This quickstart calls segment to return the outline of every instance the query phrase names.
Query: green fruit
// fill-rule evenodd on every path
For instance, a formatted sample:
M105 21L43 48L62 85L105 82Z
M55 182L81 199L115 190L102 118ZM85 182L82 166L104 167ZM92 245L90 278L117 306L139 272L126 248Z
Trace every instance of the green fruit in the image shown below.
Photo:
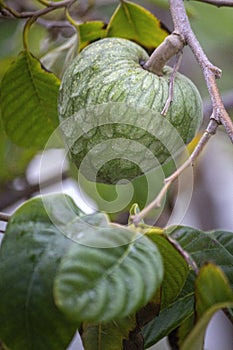
M184 145L191 141L200 125L202 117L202 103L198 91L192 82L184 76L177 73L174 84L173 101L166 116L162 116L161 112L169 95L169 83L171 68L164 66L163 76L158 76L142 68L141 62L148 60L148 56L144 49L134 43L124 39L114 38L106 38L91 44L80 53L64 74L60 89L59 102L59 116L63 133L69 148L72 159L83 175L90 180L105 183L115 183L122 179L131 180L166 162L180 151Z

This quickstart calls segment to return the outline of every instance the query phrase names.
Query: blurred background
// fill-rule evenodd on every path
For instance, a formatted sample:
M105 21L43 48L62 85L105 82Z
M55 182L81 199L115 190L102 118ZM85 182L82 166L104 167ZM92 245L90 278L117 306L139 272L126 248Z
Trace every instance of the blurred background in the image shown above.
M6 136L0 120L0 211L11 213L26 199L44 192L48 193L61 190L71 195L82 210L89 213L98 210L104 210L102 200L108 201L111 209L111 202L116 200L120 202L116 209L108 211L112 220L127 224L128 210L132 202L138 202L142 209L147 199L152 200L158 192L165 177L174 171L174 165L171 161L161 170L156 170L149 175L154 182L153 193L146 193L146 178L140 178L133 182L133 199L123 206L128 187L99 185L97 191L93 191L93 184L83 179L81 186L77 182L76 173L66 158L66 152L62 149L43 150L39 153L32 149L22 149L12 143ZM182 175L182 186L174 184L169 192L161 210L154 210L148 218L148 223L163 227L168 224L183 224L205 230L219 229L233 231L233 146L221 126L216 135L210 141L195 165L193 174L187 172ZM218 83L226 107L233 118L233 8L220 8L194 1L187 1L187 9L192 27L210 61L224 71ZM57 11L39 20L31 27L29 45L32 53L42 61L44 66L61 78L66 67L76 55L77 39L74 28L64 20L64 11ZM0 17L0 80L9 65L22 48L22 31L25 20L5 17L2 13ZM98 19L107 23L116 8L118 1L107 0L80 1L72 9L72 15L78 23L89 20ZM208 329L205 347L209 350L233 350L232 341L233 328L221 311L213 319ZM191 79L199 89L204 102L204 120L201 130L206 126L211 112L211 107L207 89L200 69L189 48L185 48L180 71ZM164 0L135 1L155 14L169 31L173 30L171 18L168 9L168 2ZM20 12L30 9L38 8L38 2L27 0L8 0L7 4ZM163 350L168 349L165 340L152 349ZM81 349L77 337L69 349ZM198 135L190 147L190 151L200 137ZM0 230L4 231L6 225L0 221ZM182 200L175 205L177 193ZM186 207L182 207L181 202L186 202ZM40 165L43 155L43 166Z

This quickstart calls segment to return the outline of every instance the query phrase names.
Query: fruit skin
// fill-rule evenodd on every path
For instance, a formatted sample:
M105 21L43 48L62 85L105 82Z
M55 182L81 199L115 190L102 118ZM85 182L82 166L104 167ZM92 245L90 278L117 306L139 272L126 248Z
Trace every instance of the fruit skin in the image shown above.
M173 100L166 116L161 116L161 112L167 100L169 93L169 79L172 69L166 66L163 70L163 76L158 76L143 69L140 63L147 60L148 56L144 49L129 40L117 38L105 38L86 47L76 58L66 71L61 84L59 96L59 117L61 123L76 115L81 109L90 110L86 116L75 117L71 123L63 123L62 130L69 147L72 158L78 169L86 154L96 145L100 144L107 140L111 140L121 147L121 142L123 138L141 143L157 157L159 163L163 164L171 158L171 150L173 155L179 151L182 145L177 143L177 138L172 136L175 132L167 128L166 120L176 129L182 140L186 144L192 140L201 123L202 117L202 102L198 90L190 80L177 72L174 85ZM93 165L91 159L82 171L89 180L106 183L116 183L122 178L131 180L156 166L151 163L141 168L141 163L146 161L145 154L141 154L141 158L137 156L134 163L132 154L129 160L123 159L128 150L129 145L122 143L121 158L111 159L102 166L100 163ZM138 119L142 118L138 125L132 111L128 113L118 112L123 114L117 118L118 127L111 118L109 105L114 102L134 108ZM104 120L108 125L99 125L103 122L103 112L101 123L97 123L99 116L95 106L106 104L106 110L104 114ZM154 130L144 130L146 114L154 125ZM86 120L89 126L93 122L93 129L87 132L82 127ZM101 158L103 154L100 147L92 158L93 161L97 157ZM73 133L71 138L70 128L77 131L77 140ZM167 151L167 141L170 144Z

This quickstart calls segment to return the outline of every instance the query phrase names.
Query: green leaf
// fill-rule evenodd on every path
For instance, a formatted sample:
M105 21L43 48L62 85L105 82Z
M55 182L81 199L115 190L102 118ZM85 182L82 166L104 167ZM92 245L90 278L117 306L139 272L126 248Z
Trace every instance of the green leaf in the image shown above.
M80 51L86 46L92 42L102 38L105 37L106 33L106 25L104 22L100 21L91 21L80 24L77 27L79 34L79 51Z
M65 318L64 314L59 311L54 302L53 297L53 281L61 258L72 243L69 239L64 236L51 221L49 216L48 205L45 209L42 198L36 198L26 202L15 212L7 226L0 252L0 316L1 320L0 333L0 339L11 349L16 350L49 349L64 350L69 344L75 332L77 325L72 323ZM56 208L57 204L64 199L72 205L70 198L59 195L52 195L45 198L51 205L51 209Z
M196 306L196 315L199 320L213 305L221 303L229 302L233 303L233 292L226 277L220 268L212 263L209 263L202 267L196 280L195 288Z
M5 58L0 58L0 80L2 80L2 78L12 62L14 58L12 57L3 57ZM0 44L1 46L1 42L0 40Z
M161 257L157 248L148 238L138 233L118 225L110 225L109 223L108 227L90 227L90 231L87 235L87 239L81 240L79 244L73 245L62 260L56 277L54 290L56 302L60 309L71 319L77 321L104 322L119 318L123 318L136 311L143 306L151 299L162 282L163 272ZM88 229L88 220L79 232L83 234L85 225Z
M82 327L82 339L85 350L101 349L102 350L115 350L115 349L119 350L123 349L123 341L128 339L130 331L132 331L136 326L135 316L131 316L129 317L108 323L96 324L84 323Z
M13 142L22 147L28 147L38 149L43 148L49 137L58 125L57 106L57 100L59 85L59 80L51 73L44 70L39 61L28 52L23 50L9 68L2 79L0 101L3 123L8 136Z
M221 269L210 263L202 267L196 280L196 288L195 292L196 302L196 306L197 322L195 326L191 332L182 345L181 350L203 350L204 340L206 329L208 324L215 312L222 308L229 307L233 307L233 291L230 286L226 278Z
M122 0L111 18L107 28L107 37L119 37L128 39L132 40L145 47L151 49L157 47L165 38L169 34L165 30L161 28L161 25L159 21L154 15L144 8L138 5L128 1Z
M232 247L233 234L230 232L219 231L207 232L203 232L191 227L183 227L179 227L171 228L166 229L168 234L171 231L172 238L176 239L181 246L191 257L199 267L200 267L208 261L213 261L218 264L228 277L228 278L232 280L233 246ZM178 327L176 334L177 340L180 345L183 342L185 335L191 331L193 327L193 311L191 314L189 319L184 319L181 325L180 325L179 321L176 325L172 330ZM164 314L162 309L161 316Z
M178 226L173 228L171 234L172 238L178 241L178 242L185 251L189 253L199 268L204 264L209 261L214 263L220 267L223 271L227 277L231 285L233 286L233 271L232 267L233 263L233 233L225 231L219 231L203 232L198 230L194 228L182 226ZM168 228L169 232L171 228Z
M162 233L160 228L159 230L152 228L147 230L147 236L154 242L155 242L162 256L164 268L164 272L165 270L162 286L161 308L166 307L174 301L181 291L184 285L187 278L189 272L189 268L187 263L184 258L174 245L169 240L167 236Z
M176 300L166 307L161 310L160 314L156 317L143 328L143 335L145 343L145 348L151 346L156 343L175 329L185 320L189 318L193 315L194 309L194 282L195 276L193 272L190 272L184 287L180 294L176 299Z

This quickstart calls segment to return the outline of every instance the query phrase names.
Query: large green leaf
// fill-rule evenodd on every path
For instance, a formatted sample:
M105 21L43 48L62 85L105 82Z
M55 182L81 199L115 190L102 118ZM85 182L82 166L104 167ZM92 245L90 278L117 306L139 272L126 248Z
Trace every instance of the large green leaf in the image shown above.
M189 272L189 268L187 262L181 254L173 244L169 241L168 237L159 230L152 228L147 230L147 236L155 242L162 256L164 268L164 277L162 285L161 308L163 308L169 305L174 301L181 291L184 285L187 278Z
M178 327L184 320L188 319L193 315L194 311L194 282L195 276L193 272L190 272L184 287L180 294L176 299L176 300L166 307L161 310L160 314L156 317L149 323L143 328L143 335L145 343L145 349L151 346L167 335L172 331Z
M0 101L3 123L7 134L10 139L19 146L39 149L43 148L50 135L58 125L57 106L57 100L59 84L59 80L51 73L47 71L41 66L40 62L27 51L23 51L11 65L2 79Z
M72 246L61 262L58 273L56 277L54 290L56 302L59 307L71 320L82 321L102 322L125 317L134 312L146 304L151 299L162 282L163 272L163 267L160 254L154 243L146 237L141 234L118 225L111 225L94 229L89 224L90 230L90 238L79 241L80 243ZM88 231L87 220L80 232L84 232L84 226Z
M196 280L195 287L196 309L197 322L195 326L189 335L186 339L181 347L181 350L204 350L204 340L206 329L208 324L215 312L220 309L233 306L233 291L230 286L225 276L220 268L210 263L202 267Z
M160 22L154 15L144 8L139 5L133 3L125 0L122 0L111 18L107 28L107 37L120 37L132 40L143 46L147 48L154 48L158 46L165 38L168 34L161 26Z
M136 326L135 316L131 316L121 319L107 323L93 324L88 323L84 323L82 329L82 337L83 343L85 350L101 349L102 350L119 350L123 349L123 341L128 339L130 331L132 331Z
M189 253L199 268L208 261L213 262L221 268L226 275L231 285L233 286L233 268L232 270L233 262L233 233L225 231L219 231L203 232L198 230L194 228L182 226L173 227L171 235L181 246L185 251ZM172 229L168 229L169 231Z
M36 349L40 350L49 349L64 350L69 344L75 332L77 324L73 324L65 318L64 314L59 311L54 302L53 297L53 282L55 274L61 258L72 242L61 233L51 221L46 210L41 198L37 198L28 201L19 208L11 218L6 231L0 251L0 317L1 321L0 326L0 338L11 350L31 350ZM56 207L59 202L65 198L59 195L52 195L47 198L47 202L51 202L51 209ZM66 202L72 202L69 198L65 197ZM63 220L67 219L64 212Z
M223 274L221 271L222 269L232 284L233 248L233 234L230 232L219 231L211 232L203 232L191 227L176 227L167 229L168 233L172 231L172 238L177 240L184 252L188 253L198 266L198 267L205 266L206 262L211 261L216 263L221 267L220 273ZM167 335L174 330L181 326L177 334L178 338L177 340L179 344L184 340L184 336L192 330L193 326L194 304L194 273L187 280L186 284L182 292L174 302L162 309L159 315L152 320L149 324L144 327L143 332L146 346L151 346L163 337ZM204 283L203 286L205 292L197 294L200 301L200 295L205 296L206 300L202 305L208 305L207 300L209 300L209 307L212 311L208 311L204 322L203 320L199 329L196 324L197 330L196 336L202 326L203 328L202 337L204 337L206 326L214 312L218 309L224 306L220 303L216 308L213 298L214 292L210 289L215 290L216 276L210 274L206 281L209 285L209 290ZM219 288L217 293L222 292L224 298L224 285L219 277L218 284ZM184 350L190 350L191 340ZM165 266L164 284L166 280L166 270L169 268ZM160 245L157 243L163 257L164 258ZM194 346L192 349L198 350L201 349ZM201 282L199 285L199 292L201 289ZM167 257L171 255L167 254ZM187 339L191 336L190 334Z

